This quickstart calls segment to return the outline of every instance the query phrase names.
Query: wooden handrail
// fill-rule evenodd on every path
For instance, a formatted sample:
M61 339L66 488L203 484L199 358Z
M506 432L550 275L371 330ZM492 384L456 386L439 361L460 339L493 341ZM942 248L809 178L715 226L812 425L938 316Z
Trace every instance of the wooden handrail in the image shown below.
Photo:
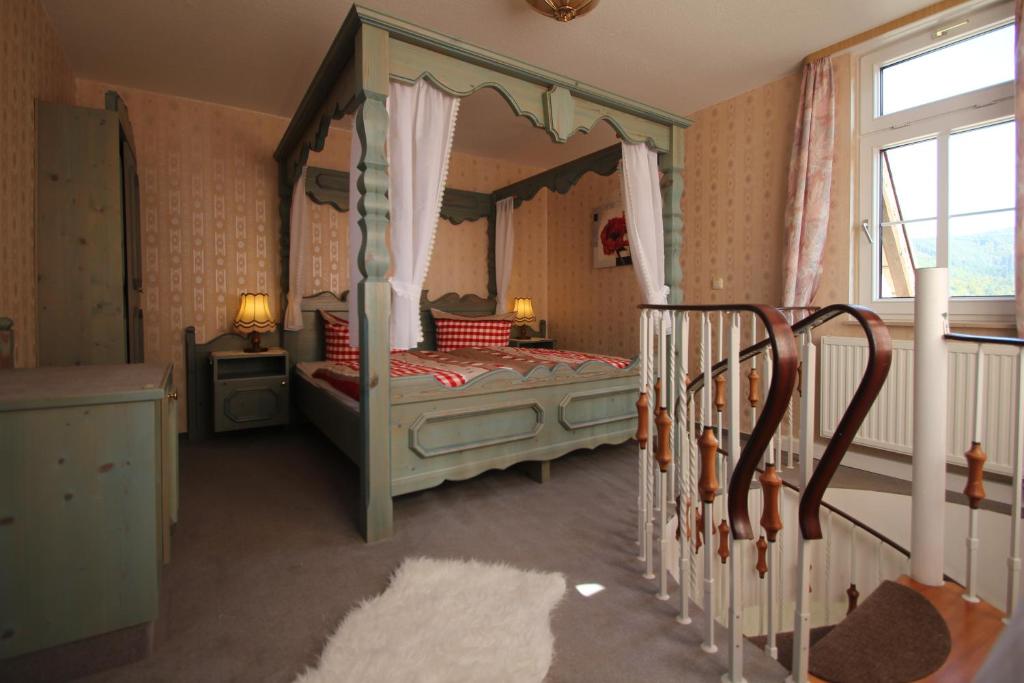
M953 333L948 333L944 335L945 340L984 344L1006 345L1009 346L1024 347L1024 338L1008 337L999 337Z
M800 499L799 508L799 523L804 539L821 539L822 535L819 512L824 494L858 430L878 395L885 381L891 364L892 344L888 329L879 316L867 308L841 304L826 307L806 318L801 323L811 320L818 316L827 315L833 310L850 315L862 328L868 343L868 361L862 380L827 445Z
M768 334L763 347L771 346L772 382L759 419L742 451L729 482L729 498L728 503L729 521L734 539L753 539L753 530L750 521L747 497L757 465L777 428L783 419L795 385L796 369L798 361L794 330L776 308L763 305L744 304L720 306L710 305L643 305L639 308L644 309L686 312L750 312L760 319ZM726 361L720 363L724 371Z
M792 325L792 333L796 335L816 328L842 315L850 315L860 324L868 341L868 366L860 384L837 427L801 499L799 521L802 534L809 539L821 538L819 511L825 491L860 426L874 402L887 376L891 362L892 346L888 329L874 312L864 307L844 304L834 304L819 309ZM766 350L771 342L771 337L740 350L740 362L747 360ZM703 388L705 377L701 373L686 387L690 393ZM712 365L711 377L715 377L727 369L727 359ZM743 498L741 487L734 490L730 481L730 508L734 499ZM733 521L734 536L738 525Z

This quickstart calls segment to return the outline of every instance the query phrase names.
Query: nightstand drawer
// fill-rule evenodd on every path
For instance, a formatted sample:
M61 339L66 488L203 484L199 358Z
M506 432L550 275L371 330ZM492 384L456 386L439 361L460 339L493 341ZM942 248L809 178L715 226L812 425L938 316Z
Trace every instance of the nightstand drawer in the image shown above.
M225 379L214 382L214 427L216 432L230 431L255 427L287 424L289 417L289 389L287 377L261 377L249 379Z

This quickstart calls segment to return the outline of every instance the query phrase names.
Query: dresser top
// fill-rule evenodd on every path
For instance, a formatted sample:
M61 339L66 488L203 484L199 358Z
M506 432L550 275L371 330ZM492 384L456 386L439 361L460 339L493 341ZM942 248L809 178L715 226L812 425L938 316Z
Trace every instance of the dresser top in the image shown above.
M165 385L172 365L152 363L31 368L0 371L0 411L105 403L155 400L163 397Z

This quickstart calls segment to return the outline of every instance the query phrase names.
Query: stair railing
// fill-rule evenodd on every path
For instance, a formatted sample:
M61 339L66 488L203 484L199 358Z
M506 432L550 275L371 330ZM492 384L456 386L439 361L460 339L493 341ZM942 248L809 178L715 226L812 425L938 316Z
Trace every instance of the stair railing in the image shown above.
M679 622L690 623L691 598L704 606L704 651L716 652L717 605L728 606L730 680L742 681L742 618L740 562L728 562L740 552L737 545L752 538L746 494L730 498L733 482L751 481L758 462L783 419L796 377L796 346L790 326L780 312L769 306L738 305L730 306L641 306L641 390L637 405L640 485L638 489L638 533L645 578L655 579L655 515L660 536L657 598L668 599L668 575L676 569L680 587ZM740 449L740 355L743 320L748 317L765 328L764 348L772 353L765 366L773 371L763 410L744 448ZM703 376L711 377L717 347L724 376L705 392L690 391L691 366L697 365ZM695 556L705 543L701 592L695 591ZM668 510L673 499L676 507L675 529L678 533L678 558L672 558L676 533L668 531ZM718 446L727 437L733 458L724 457ZM718 485L721 472L730 489ZM718 534L717 548L711 549L714 534Z
M809 604L798 599L810 591L810 552L802 549L811 539L794 539L793 550L802 556L797 571L788 574L782 566L782 520L786 512L796 515L796 501L787 504L778 471L794 463L794 388L799 385L799 453L814 453L815 350L811 330L837 317L848 314L863 325L875 361L840 425L838 445L825 451L830 464L817 479L814 491L822 494L850 441L842 438L848 428L850 440L874 399L888 366L888 333L875 314L857 307L835 306L819 310L790 326L801 311L781 311L763 306L642 306L641 311L641 361L643 385L637 405L640 485L638 489L638 540L646 578L654 579L655 528L660 535L657 598L669 599L669 574L675 574L680 586L678 622L689 625L691 601L703 609L704 651L717 652L715 630L720 623L728 632L728 681L741 682L744 627L751 619L749 595L758 595L752 605L767 633L766 651L776 657L775 638L781 625L787 583L796 596L794 618L799 644L808 643L810 621ZM755 544L747 500L753 495L760 500L762 533ZM750 409L741 408L741 364L748 363L746 402ZM804 484L814 481L810 458L800 458ZM806 659L797 663L796 680L806 680ZM751 434L741 450L740 433L745 427ZM761 382L770 388L762 405ZM752 583L744 572L749 571L760 578ZM749 329L749 343L744 347L741 338ZM705 551L702 565L697 562L702 547ZM719 485L719 473L723 473L726 486ZM691 368L701 373L691 381ZM762 473L752 489L755 472ZM814 511L824 504L818 496ZM826 568L831 548L826 544Z
M985 485L986 448L992 448L1011 475L1004 611L1008 621L1021 597L1021 547L1022 471L1024 467L1024 339L950 333L948 323L948 270L942 267L916 270L917 290L915 300L915 366L914 513L923 512L912 524L912 547L916 574L928 571L930 575L920 580L926 583L938 582L933 565L943 562L945 534L928 520L943 516L945 504L947 456L951 449L946 435L959 432L958 418L949 419L952 414L961 416L970 429L965 451L966 483L963 492L968 504L964 569L965 601L999 603L999 563L980 560L982 509L987 497ZM956 386L970 386L966 391L948 391L951 353L975 356ZM988 536L1002 533L994 523L998 518L990 516L986 529ZM921 479L930 483L926 491L919 491ZM1016 396L1008 410L1007 393ZM929 559L919 564L920 557Z
M972 440L964 454L967 467L967 481L963 492L968 500L968 534L966 542L965 592L962 597L969 602L978 602L979 551L980 547L979 520L981 505L986 498L984 483L984 468L987 456L983 448L989 395L986 391L986 352L993 347L1012 347L1018 350L1016 368L1016 425L1012 474L1012 494L1010 516L1010 536L1008 546L1005 609L1008 622L1020 598L1021 564L1020 526L1022 510L1022 471L1024 467L1024 339L1018 338L984 336L954 333L946 333L944 340L974 345L975 349Z

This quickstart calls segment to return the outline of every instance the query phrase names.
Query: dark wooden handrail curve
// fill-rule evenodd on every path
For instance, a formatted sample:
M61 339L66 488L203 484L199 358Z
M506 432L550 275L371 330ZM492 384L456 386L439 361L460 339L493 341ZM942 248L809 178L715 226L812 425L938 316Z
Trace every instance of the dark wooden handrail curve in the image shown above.
M892 345L888 329L874 311L863 307L841 304L835 304L818 309L791 326L794 335L809 331L843 315L850 315L862 326L869 344L868 366L859 386L809 483L807 491L801 498L799 515L801 531L805 538L821 538L819 511L824 493L858 429L872 406L887 376L891 361ZM763 352L771 342L766 339L740 350L740 362L745 361ZM703 387L706 378L701 373L688 386L688 392L695 392ZM716 376L727 369L727 359L712 365L711 377ZM735 496L730 482L730 505Z
M719 306L651 305L641 305L640 308L686 312L750 312L760 319L768 334L762 348L770 345L772 350L772 380L763 409L749 438L744 446L729 483L728 513L732 534L735 539L754 539L748 508L748 495L756 468L773 435L784 417L791 396L795 386L798 357L793 329L776 308L763 305L740 304ZM691 382L686 389L691 390L695 383ZM719 364L725 369L726 360Z
M982 344L989 344L1011 346L1024 347L1024 338L1008 337L1000 337L973 335L957 333L948 333L944 335L945 340Z
M799 522L802 535L806 539L821 539L820 509L825 492L858 430L878 395L887 377L891 363L892 343L888 329L879 316L869 309L858 306L837 304L828 306L810 315L793 326L795 331L814 327L814 318L846 313L860 325L868 343L867 367L857 389L826 447L800 499L799 508Z

